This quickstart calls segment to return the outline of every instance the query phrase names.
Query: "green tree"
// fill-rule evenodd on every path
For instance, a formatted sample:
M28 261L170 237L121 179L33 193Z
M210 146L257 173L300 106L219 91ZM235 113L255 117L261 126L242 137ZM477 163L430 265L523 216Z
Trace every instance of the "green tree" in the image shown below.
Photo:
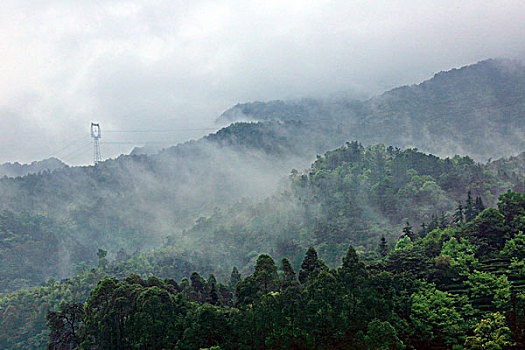
M230 279L229 284L230 288L235 289L236 285L240 282L242 278L241 275L238 270L237 267L234 266L230 275Z
M412 227L408 221L407 221L403 229L403 237L405 236L410 238L410 240L414 241L416 238L413 231L412 232Z
M387 321L383 321L375 319L368 323L366 336L365 337L365 345L367 350L401 350L405 348L403 342L398 338L397 333L394 327Z
M512 345L511 336L510 338L511 332L506 323L505 317L498 312L492 313L481 319L474 330L474 336L468 336L465 341L465 349L472 350L500 350L508 348Z
M304 259L301 265L301 269L299 272L299 282L302 284L307 284L311 280L317 276L322 270L326 269L326 265L319 259L316 250L311 246L307 251Z
M180 297L178 299L165 290L156 286L144 288L136 297L136 299L127 300L127 302L136 304L135 309L128 317L133 320L133 326L127 337L131 339L132 345L150 349L158 349L173 348L181 337L183 321L186 310L184 303Z
M464 222L464 218L463 205L460 203L459 202L453 215L453 220L452 218L453 223L454 223L458 225L462 224Z
M50 330L48 346L46 347L50 350L63 350L72 348L79 346L83 340L83 336L79 328L80 324L84 321L85 314L83 304L79 303L74 304L66 304L61 306L59 312L49 311L46 316L48 326Z
M380 241L379 245L378 250L379 255L383 258L387 256L389 251L389 247L388 246L384 235L382 235Z
M288 259L287 258L283 258L281 262L281 266L283 273L282 288L283 290L287 288L292 286L296 286L298 284L296 275Z
M360 262L355 249L351 246L349 246L346 256L343 258L343 262L341 267L338 271L338 275L341 280L347 289L353 290L363 283L368 276L364 263Z
M215 277L212 273L210 275L207 282L207 293L208 297L206 301L208 303L212 305L218 305L220 304L219 297L217 290L217 282Z
M185 321L183 337L178 346L182 349L186 349L191 350L219 346L225 342L230 333L227 320L221 309L211 305L204 304L188 314Z
M504 217L497 209L489 208L484 211L474 220L475 236L479 239L480 253L485 254L504 247L505 242L509 237Z
M517 233L519 231L525 231L525 193L519 193L513 192L509 191L499 197L498 208L500 212L504 217L505 225L509 227L513 233Z
M108 263L108 261L106 257L107 255L107 251L99 248L97 253L98 261L98 267L102 269L104 269L107 267Z
M475 205L472 198L471 191L469 190L467 194L467 198L465 206L465 220L468 222L472 221L475 217L476 216L476 212Z
M279 286L279 280L276 266L274 261L269 255L263 254L258 257L255 267L255 270L253 275L260 293L265 294L269 292L278 290Z
M465 312L470 313L470 309L465 300L454 296L450 293L438 290L433 284L423 284L418 291L411 295L411 310L410 319L414 332L414 338L411 343L417 344L416 348L430 348L438 346L445 348L449 348L455 344L462 343L461 338L466 332L469 327L464 318Z

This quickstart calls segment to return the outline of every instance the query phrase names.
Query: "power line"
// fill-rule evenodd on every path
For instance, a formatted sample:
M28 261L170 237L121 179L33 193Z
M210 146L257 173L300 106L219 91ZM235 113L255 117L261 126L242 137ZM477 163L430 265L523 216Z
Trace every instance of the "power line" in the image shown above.
M104 132L109 133L167 133L174 132L195 131L206 131L217 130L217 128L184 128L186 129L180 128L182 129L163 129L157 130L153 129L147 130L107 130Z
M164 142L156 141L151 141L133 142L127 142L109 141L103 141L105 142L101 142L101 144L113 144L117 145L118 144L127 145L132 144L130 145L147 144L170 144L174 142L170 141L166 141Z
M72 156L78 154L82 151L88 148L88 146L93 142L84 140L85 141L77 143L74 147L70 148L69 152L67 152L61 156L58 158L60 158L65 161Z

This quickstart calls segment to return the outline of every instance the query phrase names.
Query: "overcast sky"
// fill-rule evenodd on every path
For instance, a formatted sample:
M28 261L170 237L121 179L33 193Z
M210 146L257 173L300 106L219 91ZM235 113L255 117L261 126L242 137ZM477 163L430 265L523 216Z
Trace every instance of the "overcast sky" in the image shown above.
M478 1L418 0L307 1L265 1L87 0L1 0L0 7L0 162L12 161L26 162L56 156L71 164L89 163L93 157L88 130L91 121L100 122L103 135L103 157L114 157L133 148L132 144L113 144L109 142L182 141L212 131L187 129L208 129L219 113L238 102L361 93L371 95L399 85L414 83L430 78L434 73L493 57L524 58L525 54L525 0ZM103 131L142 130L169 130L165 133L140 132L120 133Z

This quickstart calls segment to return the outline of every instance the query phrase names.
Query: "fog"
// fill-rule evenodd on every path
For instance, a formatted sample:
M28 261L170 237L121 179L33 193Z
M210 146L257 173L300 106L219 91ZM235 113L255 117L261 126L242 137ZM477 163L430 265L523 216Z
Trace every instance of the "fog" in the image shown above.
M525 3L519 0L494 2L464 1L417 2L409 1L269 1L126 1L76 2L55 0L39 1L5 0L0 6L0 72L0 111L1 123L0 162L24 162L56 156L70 164L88 164L92 159L89 132L90 121L101 123L103 134L102 156L106 158L129 152L136 145L155 142L172 144L199 137L213 131L215 119L227 108L239 102L308 97L325 97L333 95L370 96L399 85L418 82L431 77L433 73L492 57L523 58L525 51ZM105 130L122 131L136 130L142 133L104 133ZM151 131L160 129L167 131L161 134Z

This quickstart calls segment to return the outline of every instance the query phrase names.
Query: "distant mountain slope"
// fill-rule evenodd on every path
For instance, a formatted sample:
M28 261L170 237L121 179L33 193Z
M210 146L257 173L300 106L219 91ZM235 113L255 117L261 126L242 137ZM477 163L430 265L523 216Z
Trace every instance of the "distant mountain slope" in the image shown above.
M511 157L499 159L488 164L488 167L497 171L506 173L506 175L511 176L525 176L525 152L523 152L518 155Z
M231 143L225 135L188 143L167 149L155 155L128 155L100 163L96 166L71 167L14 178L0 178L0 208L17 213L46 214L67 237L60 237L60 241L71 242L69 246L62 245L59 253L72 263L62 269L71 272L79 262L95 263L97 248L107 249L112 257L121 249L131 252L136 250L147 251L161 245L165 237L192 225L198 217L212 213L215 208L230 205L244 197L263 198L274 191L279 180L298 164L307 165L307 161L294 161L294 157L268 152L255 144Z
M487 60L466 67L436 74L433 78L418 85L399 87L367 101L343 100L326 101L314 100L256 102L236 105L219 117L219 121L249 120L267 121L272 120L290 121L294 120L316 125L337 130L349 139L358 139L367 144L381 143L405 147L414 147L443 156L466 154L480 161L517 153L525 150L525 67L519 62L507 60Z
M5 176L11 177L24 176L28 174L37 173L48 170L51 171L57 169L66 167L67 165L57 158L53 157L39 161L34 161L29 164L21 164L17 162L13 163L8 163L0 164L0 177Z
M16 213L27 212L32 215L45 214L61 231L59 255L63 261L72 261L61 269L61 277L81 262L95 263L98 248L108 250L110 259L121 249L147 251L163 244L168 236L181 238L174 245L183 250L191 248L181 236L181 231L192 227L199 218L208 216L245 198L259 200L272 195L291 170L307 168L317 155L338 147L353 139L366 144L375 143L416 146L440 154L469 152L481 159L509 150L508 156L523 150L523 116L524 106L523 67L506 61L488 61L438 75L428 82L415 86L396 89L368 101L314 101L262 103L243 105L242 115L254 115L260 122L235 123L201 139L174 146L152 155L127 155L92 166L64 168L21 177L0 179L0 209ZM497 175L502 181L516 183L520 181L512 172L519 173L519 160L515 163L504 162L500 165L510 170ZM493 101L494 111L479 116L477 125L474 119L483 101ZM499 128L490 124L505 119ZM460 120L459 115L464 115L469 122ZM501 166L494 165L493 171L498 172Z

